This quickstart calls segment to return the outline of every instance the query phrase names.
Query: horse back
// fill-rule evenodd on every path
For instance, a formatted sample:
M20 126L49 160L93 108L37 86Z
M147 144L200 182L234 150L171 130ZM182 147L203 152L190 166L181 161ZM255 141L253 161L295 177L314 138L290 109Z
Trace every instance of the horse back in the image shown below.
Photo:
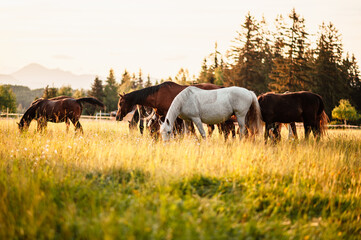
M49 120L47 121L56 122L61 122L65 120L67 118L75 119L80 117L82 111L82 107L81 104L77 103L75 99L68 97L58 97L60 98L52 99L44 99L39 107L39 109L38 114L40 118L41 116L45 117Z
M322 100L319 95L306 91L300 91L302 92L287 93L283 94L267 93L262 95L258 97L259 105L260 103L262 117L265 122L280 122L284 123L295 122L301 122L308 118L312 120L316 118L316 115L319 115L320 108L323 108L323 104Z

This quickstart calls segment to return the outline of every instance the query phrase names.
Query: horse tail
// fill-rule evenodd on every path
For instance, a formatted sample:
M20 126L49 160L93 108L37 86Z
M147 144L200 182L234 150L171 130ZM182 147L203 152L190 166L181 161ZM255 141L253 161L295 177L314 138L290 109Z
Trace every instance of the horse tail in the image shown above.
M321 136L325 135L327 129L328 129L327 125L328 126L329 119L326 113L325 114L325 110L324 112L323 110L321 114L317 116L317 123L319 130Z
M317 114L317 126L319 130L319 132L321 136L325 135L326 131L328 127L327 127L329 120L328 116L327 115L324 110L324 105L323 100L321 96L317 95L319 99L319 108Z
M92 97L83 97L85 98L80 98L76 99L76 102L80 104L84 102L94 105L97 105L103 108L104 108L104 104L97 99Z
M261 121L261 112L259 103L257 97L254 92L250 91L250 92L252 96L252 103L247 113L246 118L246 125L250 128L251 132L251 134L257 134L261 133L262 128Z

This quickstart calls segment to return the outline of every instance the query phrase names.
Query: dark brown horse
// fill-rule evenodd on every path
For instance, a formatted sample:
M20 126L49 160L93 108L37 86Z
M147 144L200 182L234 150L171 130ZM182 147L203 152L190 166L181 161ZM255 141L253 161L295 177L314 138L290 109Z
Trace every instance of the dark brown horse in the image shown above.
M274 123L283 123L302 122L304 123L305 137L307 139L311 131L312 131L315 138L318 139L324 134L327 127L328 118L324 110L324 104L321 96L307 91L300 91L302 92L286 93L282 94L268 93L260 95L258 99L261 109L262 118L266 125L265 134L264 136L266 142L269 136L269 131L274 125Z
M47 122L52 122L56 123L65 122L68 131L70 120L74 125L76 130L83 132L82 126L79 122L79 119L82 112L82 103L87 103L104 107L104 104L98 100L94 98L90 97L75 99L70 97L64 96L49 99L45 99L41 98L34 101L26 111L18 124L20 131L28 129L30 124L33 119L37 120L37 130L41 131L47 126Z
M180 85L173 82L168 81L158 85L146 88L139 90L126 94L120 96L118 104L118 109L116 117L116 120L121 121L128 113L132 111L137 104L154 108L156 113L159 117L165 116L174 98L183 90L189 86L187 85ZM206 90L217 89L222 88L216 85L208 83L194 84L193 86ZM226 124L231 124L234 126L232 122Z

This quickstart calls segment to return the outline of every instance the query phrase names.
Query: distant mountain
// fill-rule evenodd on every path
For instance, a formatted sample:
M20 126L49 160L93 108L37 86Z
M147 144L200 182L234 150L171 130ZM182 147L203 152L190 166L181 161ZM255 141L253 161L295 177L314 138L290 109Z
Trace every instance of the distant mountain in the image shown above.
M65 71L60 69L49 69L39 64L32 63L9 75L0 75L0 84L4 84L19 85L27 86L32 89L41 88L45 88L47 85L56 87L66 86L70 85L74 89L82 88L86 89L90 89L93 82L95 78L95 75L78 75L74 74L69 71Z

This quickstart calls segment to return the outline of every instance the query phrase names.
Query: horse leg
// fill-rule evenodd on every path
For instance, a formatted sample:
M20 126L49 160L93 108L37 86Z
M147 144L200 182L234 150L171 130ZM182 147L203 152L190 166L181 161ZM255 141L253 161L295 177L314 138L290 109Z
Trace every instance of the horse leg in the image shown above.
M291 139L292 135L297 141L298 138L297 131L296 127L295 122L291 122L289 125L289 134L288 138Z
M265 128L264 137L265 144L267 144L268 138L272 138L271 137L269 133L270 129L271 131L272 124L266 122L265 124Z
M321 136L321 130L318 124L317 125L317 121L314 121L311 125L311 129L313 133L314 137L317 140L315 141L319 141Z
M175 134L180 135L182 134L184 125L183 120L179 118L177 118L175 122L174 127L175 128L174 131Z
M215 128L214 125L207 124L209 125L207 125L208 127L208 134L210 138Z
M187 134L192 133L193 135L197 135L195 133L195 129L192 121L185 121L186 125L185 123L186 127L186 132Z
M221 124L217 124L218 131L220 135L223 134L222 125Z
M239 124L240 131L239 133L240 141L242 138L245 134L245 116L242 116L238 114L236 114L238 124Z
M75 131L80 130L80 134L81 132L83 135L83 130L82 126L78 120L76 123L75 129L77 130Z
M311 125L309 123L305 122L304 123L304 127L305 135L305 139L308 139L309 135L311 131Z
M83 130L82 126L79 121L78 119L71 119L71 121L75 127L75 131L78 132L78 129L83 135Z
M139 125L140 133L143 134L144 128L144 120L140 119L139 121Z
M232 132L232 138L234 139L236 137L236 133L235 126L232 120L228 120L224 123L225 129L225 133L224 131L225 136L225 140L228 139L229 134Z
M70 132L69 131L69 129L70 123L68 118L65 119L66 129L66 133Z
M273 129L273 133L275 137L275 141L277 142L281 141L281 131L282 123L275 123L275 127Z
M219 124L222 131L222 133L224 136L225 141L227 141L229 135L228 124L227 126L226 122L222 122L224 123Z
M206 137L205 131L203 127L203 125L200 119L199 118L196 118L192 119L192 120L197 127L203 139L207 138Z
M47 124L47 123L46 119L42 118L39 118L37 122L37 131L39 132L43 132L44 128L46 128Z

